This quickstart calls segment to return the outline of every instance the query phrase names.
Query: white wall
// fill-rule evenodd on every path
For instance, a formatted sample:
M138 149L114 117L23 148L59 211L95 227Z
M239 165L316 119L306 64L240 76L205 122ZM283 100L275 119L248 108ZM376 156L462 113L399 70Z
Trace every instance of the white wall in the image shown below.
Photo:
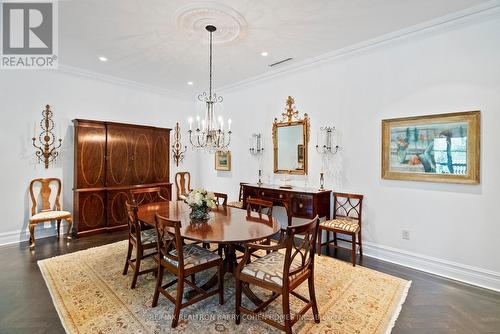
M173 128L176 121L184 119L178 115L187 113L192 105L188 100L179 99L97 80L63 73L59 71L33 71L29 70L9 71L0 72L0 141L1 149L0 198L2 217L0 228L0 245L27 239L26 230L30 209L28 186L31 179L39 177L58 177L63 179L63 208L72 210L73 164L73 126L70 120L77 118L125 122ZM46 170L36 162L31 141L35 121L40 122L41 112L46 104L51 104L56 125L61 127L63 146L60 157L55 166ZM191 154L186 157L185 163L178 169L192 169L196 157ZM40 225L35 232L38 236L54 234L54 227L45 229ZM177 171L172 161L171 180ZM182 130L186 130L185 124L181 124Z
M500 216L498 208L500 203L500 109L500 15L498 11L454 26L420 33L337 58L328 62L224 92L226 117L232 117L235 136L232 146L232 172L216 172L213 167L212 156L199 159L207 162L206 168L201 168L199 178L206 188L228 192L233 199L237 197L239 181L257 181L258 161L248 153L248 139L254 132L262 132L265 140L264 181L279 182L280 177L272 173L272 120L284 111L286 96L293 96L301 113L307 112L311 119L310 163L309 176L295 177L297 185L319 186L320 159L314 148L319 126L332 125L336 127L341 151L330 161L326 185L334 190L361 193L365 195L363 236L368 254L500 290ZM381 119L470 110L482 110L482 128L481 185L466 185L381 180ZM402 240L402 228L410 231L411 240Z

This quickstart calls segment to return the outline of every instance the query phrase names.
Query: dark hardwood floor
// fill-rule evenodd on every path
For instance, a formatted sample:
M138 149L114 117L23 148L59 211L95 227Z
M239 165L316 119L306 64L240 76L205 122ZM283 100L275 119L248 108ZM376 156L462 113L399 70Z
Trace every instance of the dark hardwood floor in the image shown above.
M406 301L392 333L432 334L449 333L500 333L500 293L479 288L415 270L370 258L365 256L362 262L363 266L413 281ZM30 252L27 243L0 247L0 333L65 333L37 265L38 260L118 241L127 238L124 231L81 238L68 242L64 239L58 240L54 237L37 240L36 252ZM339 258L348 260L348 253L339 251Z

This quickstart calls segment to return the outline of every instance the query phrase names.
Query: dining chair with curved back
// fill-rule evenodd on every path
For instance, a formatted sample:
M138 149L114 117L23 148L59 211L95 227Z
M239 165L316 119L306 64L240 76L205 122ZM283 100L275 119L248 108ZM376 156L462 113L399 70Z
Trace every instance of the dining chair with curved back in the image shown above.
M157 280L153 298L152 307L156 307L158 304L159 293L163 294L167 299L175 304L174 313L171 324L174 329L177 325L181 309L191 305L214 295L219 294L219 303L221 306L224 302L223 289L223 262L221 257L195 244L184 244L180 231L181 222L167 219L157 214L155 215L156 227L158 256L157 254L158 265ZM193 282L187 280L186 277L193 277L195 273L207 270L214 267L218 267L218 287L212 291L206 291L199 287ZM198 292L197 296L182 303L184 292L184 284L189 285ZM163 284L163 278L165 269L177 277L168 283ZM167 290L167 288L177 283L176 296L172 296Z
M32 204L31 211L31 215L29 219L30 245L31 249L35 247L35 235L34 237L35 226L40 223L53 221L57 221L57 236L60 237L60 226L61 220L66 220L68 225L67 238L71 240L72 216L71 212L63 210L61 205L60 198L62 187L60 178L37 178L30 181L29 190ZM41 206L39 212L38 209L37 197L35 194L35 185L40 184L40 191L38 195L41 197ZM51 184L55 184L55 189L56 193L53 204L50 203L52 192Z
M192 190L191 187L191 177L189 172L177 172L175 176L175 182L177 195L177 200L183 200L186 195Z
M127 274L129 266L134 270L133 276L131 284L131 289L135 288L137 282L138 276L152 272L156 270L156 267L140 271L141 261L156 254L156 237L155 230L151 228L149 229L144 229L143 226L139 220L137 215L138 207L135 203L133 205L127 201L125 205L127 212L128 234L128 246L126 260L123 275ZM135 259L132 259L132 252L135 247ZM153 251L145 252L148 250L152 250Z
M130 195L132 202L138 205L154 202L166 201L170 200L171 196L167 188L157 187L150 187L146 188L133 188L129 190Z
M301 225L288 226L286 230L282 230L280 241L275 245L267 245L250 243L245 245L245 254L243 259L239 264L235 272L236 286L236 325L241 322L241 313L248 314L253 318L261 320L275 327L284 331L288 334L292 334L292 327L311 307L316 324L320 321L315 294L314 281L314 259L319 220L317 215L313 220ZM258 305L253 311L241 305L243 284L247 285L251 284L273 292L270 299ZM283 319L285 323L280 323L266 316L257 314L280 296L282 297ZM290 311L290 294L307 304L296 314L292 315ZM306 280L308 280L309 300L294 291L298 287ZM250 263L248 261L252 253L258 250L270 251L270 253Z

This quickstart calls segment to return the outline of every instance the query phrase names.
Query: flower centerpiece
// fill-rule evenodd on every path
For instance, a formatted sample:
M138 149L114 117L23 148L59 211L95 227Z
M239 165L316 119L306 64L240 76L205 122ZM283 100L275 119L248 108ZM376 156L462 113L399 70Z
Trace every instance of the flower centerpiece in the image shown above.
M201 188L191 191L186 197L185 201L191 208L190 218L198 220L207 219L209 218L208 214L211 209L215 207L215 197L213 193Z

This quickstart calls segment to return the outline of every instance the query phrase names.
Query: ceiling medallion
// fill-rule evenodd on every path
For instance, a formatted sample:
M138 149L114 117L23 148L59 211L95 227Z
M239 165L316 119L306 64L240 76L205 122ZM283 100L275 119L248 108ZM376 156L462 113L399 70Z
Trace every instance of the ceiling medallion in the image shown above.
M182 7L175 11L174 16L176 23L177 29L194 37L199 38L205 30L205 26L217 23L217 29L214 33L213 44L222 44L234 41L242 37L247 29L247 23L244 17L234 9L228 6L215 2L207 1L205 2L196 2L190 3Z

